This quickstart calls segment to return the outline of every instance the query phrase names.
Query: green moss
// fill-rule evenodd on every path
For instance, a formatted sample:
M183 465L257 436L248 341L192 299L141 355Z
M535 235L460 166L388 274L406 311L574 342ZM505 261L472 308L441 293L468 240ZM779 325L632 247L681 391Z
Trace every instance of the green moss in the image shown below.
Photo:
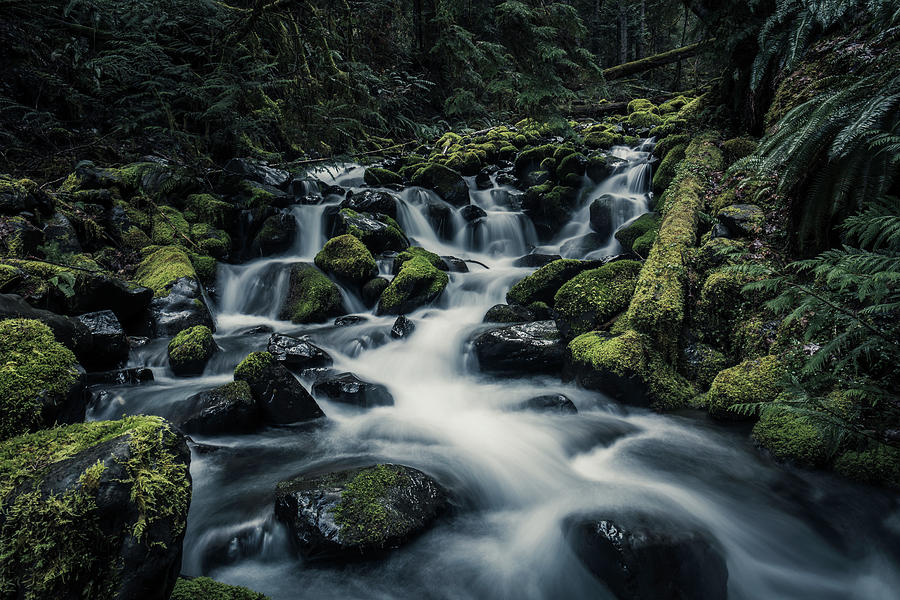
M674 134L672 135L668 135L658 141L654 147L654 154L659 157L663 157L673 148L684 143L685 147L691 141L691 137L687 134Z
M625 250L633 250L637 240L650 234L650 245L655 237L656 232L658 231L661 220L660 216L654 213L647 213L640 216L625 227L622 228L615 232L615 237ZM638 253L645 257L647 254Z
M589 130L584 136L583 141L586 147L593 149L608 148L623 143L624 139L622 134L615 131L603 129Z
M400 481L400 472L393 465L384 464L362 470L347 483L341 495L341 500L333 511L334 520L340 529L341 542L355 544L373 544L388 536L396 517L383 504L392 490Z
M833 468L838 473L850 479L873 485L879 485L894 488L900 488L900 449L882 444L873 444L871 448L844 452L834 462Z
M289 293L280 317L288 319L295 323L304 323L321 322L343 313L343 302L339 288L323 273L315 267L310 265L296 265L292 268Z
M103 600L114 597L120 575L117 565L106 562L119 551L117 540L106 537L96 501L99 485L105 470L102 462L89 466L65 493L49 495L41 491L41 483L55 465L97 445L126 436L130 449L129 458L110 458L120 462L126 475L116 483L130 487L133 519L126 542L150 545L162 544L153 528L158 522L170 522L163 535L177 537L183 532L191 494L191 485L187 466L178 460L179 435L160 417L139 416L121 420L78 424L19 436L0 444L0 511L4 516L4 526L0 535L0 587L5 593L14 589L18 597L31 600L69 596L74 589L87 598Z
M268 352L253 352L246 357L234 370L234 377L236 381L252 381L258 378L266 368L272 364L274 359L272 355Z
M215 258L222 258L227 255L231 247L231 238L227 233L208 224L204 223L199 223L191 226L190 230L192 238L203 253Z
M403 178L398 174L388 169L377 167L370 167L365 170L364 179L365 183L371 186L383 186L387 185L400 184L403 182Z
M540 162L539 169L554 175L556 169L557 163L556 159L552 157L547 157Z
M169 600L268 600L267 597L244 587L225 584L206 577L187 578L181 577L177 581Z
M638 112L649 112L653 113L658 112L657 106L652 102L650 100L637 98L630 101L627 106L627 113L632 114Z
M559 259L548 264L513 285L506 296L507 302L511 304L527 305L537 301L552 302L556 293L563 284L573 277L583 269L582 262L574 259Z
M146 233L137 227L132 226L121 235L121 241L126 248L133 250L141 250L153 244L152 241Z
M828 458L828 444L822 429L808 418L775 403L765 409L753 429L752 435L759 444L768 450L778 459L797 463L804 466L813 467L823 466Z
M785 375L785 368L780 359L772 354L761 358L748 360L728 369L721 371L714 379L707 395L708 409L711 416L721 419L738 420L746 417L731 409L736 405L749 403L770 402L776 399L782 388L782 380Z
M224 229L230 226L234 220L235 210L233 205L223 201L211 194L195 194L187 197L187 209L191 211L199 222L204 223L220 229Z
M23 272L15 266L7 264L0 264L0 293L4 293L8 290L11 289L20 282L23 276Z
M652 112L638 111L630 114L627 121L632 127L641 128L651 128L662 124L663 120L660 116Z
M404 263L417 257L424 259L437 269L446 270L446 263L440 256L421 247L417 247L413 246L406 249L395 257L393 265L394 270L398 272Z
M556 172L557 178L563 182L568 175L574 175L579 178L584 175L586 166L588 162L587 158L583 154L576 152L571 152L563 157L559 162Z
M151 238L154 244L161 245L184 245L189 244L185 238L189 238L190 228L182 213L176 209L168 206L161 206L153 213L152 222Z
M757 295L749 295L743 292L743 286L754 280L752 276L734 271L726 266L714 271L707 277L702 286L699 301L697 302L695 319L700 329L700 333L704 340L722 348L730 347L736 324L747 320L747 311L754 310L761 304L763 299Z
M722 143L722 149L726 163L729 165L740 159L748 156L754 153L758 146L758 142L753 137L743 136L744 137L733 138Z
M556 147L550 144L548 144L527 149L521 152L517 157L515 161L515 172L519 177L523 177L530 172L538 169L544 159L552 157Z
M717 375L728 367L728 359L724 354L713 348L704 344L696 344L693 350L694 355L691 361L684 367L684 373L702 389L708 389ZM703 404L704 408L709 400L705 399Z
M74 354L56 341L50 328L39 321L20 319L0 320L0 416L0 439L4 439L48 424L43 413L45 403L61 402L78 377L77 364Z
M364 283L376 275L378 270L375 260L366 246L356 237L350 234L346 234L329 239L315 258L315 263L320 269L352 282L359 284Z
M675 113L679 111L692 100L691 99L682 95L680 95L659 105L658 109L660 114L666 114Z
M449 281L448 275L434 267L427 258L420 255L404 262L400 270L381 295L379 306L379 313L397 314L408 312L421 305L433 301L442 293Z
M644 258L648 257L652 247L656 241L658 236L658 229L651 229L637 238L633 244L632 249L635 253Z
M554 309L558 316L556 320L565 322L566 335L573 337L599 328L628 307L641 266L637 261L617 261L595 269L585 271L575 276L560 287L554 298Z
M168 344L168 355L171 362L187 362L208 359L211 354L210 349L215 347L212 331L207 326L198 325L179 332Z
M670 185L675 175L675 171L677 166L685 157L686 144L680 144L673 147L668 152L663 159L653 175L653 188L655 193L660 194Z
M154 290L155 297L163 297L167 295L172 284L179 278L186 277L197 279L197 274L188 256L182 249L172 246L153 249L140 263L136 271L134 281L140 285Z

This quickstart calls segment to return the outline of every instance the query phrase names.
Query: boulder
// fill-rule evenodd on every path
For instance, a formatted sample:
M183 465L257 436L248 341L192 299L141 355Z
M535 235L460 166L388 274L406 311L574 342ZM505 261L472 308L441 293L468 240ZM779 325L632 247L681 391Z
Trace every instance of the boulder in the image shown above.
M270 424L286 424L317 419L326 416L313 398L291 373L268 352L253 352L236 367L234 374L235 381L245 381L249 386L260 412L262 420Z
M151 329L155 336L173 336L183 329L203 324L213 330L214 324L211 314L204 301L202 288L197 274L187 254L180 248L173 246L157 248L149 253L138 266L134 281L151 291L150 313Z
M418 169L411 178L412 185L434 190L443 200L456 207L464 206L470 204L469 186L459 173L447 167L434 163L430 163Z
M396 221L387 215L367 213L360 213L344 207L339 211L334 228L336 234L349 234L358 238L374 254L389 251L401 251L410 245L408 240Z
M416 327L414 322L406 317L407 316L399 315L393 324L390 335L393 339L404 339L409 337L414 332Z
M48 246L55 244L61 253L67 253L78 254L82 252L82 248L75 229L70 221L64 214L58 212L45 222L43 229L44 241Z
M558 260L562 258L562 255L554 254L533 253L521 257L513 262L512 266L517 267L526 267L539 268Z
M759 206L746 204L736 204L722 208L716 215L717 220L725 227L730 235L721 237L744 237L761 234L765 219L765 215L763 211Z
M487 170L481 170L475 177L475 181L476 187L480 190L485 190L493 188L493 183L491 179L491 173Z
M292 247L298 234L298 224L293 215L287 213L279 212L264 220L260 229L253 240L250 250L250 255L255 257L262 256L269 256L286 252Z
M350 209L358 213L364 213L383 214L395 219L397 218L397 205L399 200L395 195L385 191L365 190L358 192L352 192L348 193L344 201L341 202L340 207ZM370 168L367 173L373 169Z
M448 272L456 272L465 273L469 272L467 261L454 256L440 256L444 263Z
M475 205L467 205L460 209L460 214L464 220L470 223L486 217L487 213L481 208Z
M583 333L601 328L617 315L628 308L642 265L636 261L624 260L609 263L598 268L583 271L561 286L554 298L554 307L553 314L562 335L567 339L571 339Z
M155 379L151 369L143 367L129 368L86 373L82 379L85 386L102 385L108 385L112 386L121 385L138 385Z
M76 319L85 325L91 333L92 349L79 361L88 370L107 370L122 366L127 361L130 349L129 343L116 314L109 310L80 314Z
M608 239L613 233L613 219L616 205L618 201L616 197L609 194L605 194L591 202L589 210L590 227L604 239Z
M4 557L0 585L8 597L78 600L85 598L168 600L181 567L182 543L191 496L190 453L183 436L159 417L139 416L121 420L77 424L13 438L0 445L0 506L0 551Z
M434 301L440 296L449 282L448 275L434 266L428 259L422 256L417 255L402 264L401 269L381 295L376 311L378 315L391 314L397 315L409 313L424 305Z
M307 335L300 338L274 333L268 339L267 350L275 360L281 363L290 369L302 370L311 368L324 367L330 366L333 362L332 357L325 351L311 342Z
M572 259L560 259L548 264L514 284L506 295L506 299L509 304L529 305L535 302L543 302L549 305L553 303L554 296L561 286L579 273L587 269L599 267L603 263L596 261L583 261Z
M615 232L615 237L625 250L634 252L643 258L647 258L650 249L656 238L661 220L661 216L658 213L652 212L640 216L627 225L621 228Z
M376 305L385 289L389 286L390 282L386 278L380 277L375 277L367 282L361 289L361 293L362 299L365 305L370 308Z
M329 374L317 380L312 387L312 392L318 397L323 397L335 402L353 405L364 408L369 408L377 406L391 406L395 403L393 397L385 386L364 381L360 379L353 373L346 372L338 374Z
M53 202L47 193L41 190L34 181L27 179L14 179L6 175L0 175L0 214L15 215L25 211L32 211L37 210L46 215L52 214Z
M577 409L573 402L566 396L562 394L549 394L547 395L542 395L531 398L522 403L519 407L522 409L540 412L572 414L577 413Z
M203 391L190 397L178 405L178 413L174 420L186 433L211 435L225 433L240 433L254 430L260 425L260 412L251 392L250 386L244 381L235 381L211 390Z
M31 319L43 322L52 330L54 338L75 354L79 361L84 360L90 363L90 356L94 349L93 336L90 330L86 325L76 318L59 315L50 311L33 308L19 296L14 294L0 294L0 321L8 319Z
M303 476L280 482L275 491L275 517L287 526L292 541L301 554L310 559L349 559L370 557L398 546L424 531L441 513L447 505L447 495L437 482L419 470L402 465L383 464L334 472L318 476Z
M490 329L475 336L473 341L474 351L482 371L502 373L549 373L558 372L563 365L564 351L559 332L553 320L528 323Z
M315 261L316 266L342 280L355 285L362 285L370 280L378 274L378 267L370 251L358 238L347 233L330 239L316 256Z
M334 322L335 327L349 327L361 324L366 322L369 320L367 317L360 315L349 315L337 318Z
M564 522L565 535L573 551L589 572L601 580L619 600L653 600L666 598L688 600L714 600L727 598L727 565L719 549L702 533L675 524L668 520L641 515L631 515L612 519L604 517L573 517Z
M198 375L202 374L208 361L219 349L213 338L211 330L207 326L199 325L181 331L169 342L167 350L168 360L171 368L175 375L182 376Z
M253 591L245 587L225 584L207 577L187 577L181 576L178 580L169 600L269 600L267 596Z
M536 320L534 311L524 306L519 305L497 304L489 309L483 318L483 322L488 323L520 323L534 321Z
M233 158L225 164L224 169L225 173L239 178L282 189L286 188L291 180L291 176L289 172L269 166L264 163L243 158Z
M395 275L399 273L406 262L417 257L424 259L434 267L445 272L449 270L449 266L444 258L421 247L412 246L394 256L391 266L391 272Z
M602 248L607 244L608 237L592 232L568 241L561 246L560 251L561 255L566 258L582 258L593 252Z
M345 313L342 296L339 289L327 276L314 266L303 263L292 265L289 282L288 294L280 314L280 318L290 320L295 323L304 323L323 322Z

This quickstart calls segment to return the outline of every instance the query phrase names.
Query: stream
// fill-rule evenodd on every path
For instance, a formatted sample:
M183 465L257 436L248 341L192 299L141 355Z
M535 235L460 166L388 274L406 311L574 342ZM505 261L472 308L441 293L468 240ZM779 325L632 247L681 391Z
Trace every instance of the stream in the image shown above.
M621 166L603 182L583 181L582 208L553 242L541 245L529 219L511 201L516 189L498 185L480 191L470 177L471 200L488 215L473 226L458 216L439 235L425 216L428 203L444 203L431 191L412 187L399 192L398 220L413 244L440 254L470 259L468 273L451 272L449 285L437 302L408 315L417 328L407 340L389 337L395 316L376 317L351 291L343 290L346 307L366 320L353 325L297 325L278 319L292 262L310 262L326 240L324 211L342 198L327 197L319 204L292 207L300 229L296 245L286 254L238 265L220 265L211 301L220 349L199 378L176 378L167 366L165 338L133 350L128 365L152 367L156 380L139 386L106 387L89 411L91 420L140 413L170 416L189 395L230 382L234 367L250 352L265 349L270 332L307 336L333 356L335 370L388 386L396 405L366 409L316 399L328 418L311 424L264 428L253 434L193 438L191 470L194 485L181 571L248 587L277 600L347 598L546 599L613 598L569 549L561 523L572 514L615 514L629 510L694 524L715 539L727 561L729 599L877 599L894 597L900 587L900 519L894 495L842 481L834 476L777 465L754 448L746 426L714 423L697 411L663 415L620 404L596 392L581 390L554 377L495 377L480 373L468 343L489 307L504 302L507 289L534 269L514 266L515 260L532 251L586 259L612 255L621 250L613 237L591 253L579 253L578 240L589 233L589 200L608 193L615 198L614 229L649 210L652 141L635 148L613 148ZM302 473L321 472L378 462L405 464L429 473L449 491L455 507L420 537L380 559L348 564L307 564L292 551L285 528L272 516L275 483ZM565 393L577 405L578 414L537 413L515 409L526 399L548 393ZM312 173L321 181L351 189L363 188L363 166L345 165ZM390 273L390 260L378 263L382 274ZM300 379L308 390L313 380Z

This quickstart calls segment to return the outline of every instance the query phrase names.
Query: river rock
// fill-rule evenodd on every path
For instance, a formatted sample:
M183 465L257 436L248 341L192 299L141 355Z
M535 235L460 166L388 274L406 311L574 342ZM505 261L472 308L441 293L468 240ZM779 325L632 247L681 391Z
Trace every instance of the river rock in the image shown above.
M475 182L477 189L481 190L485 190L493 188L493 183L491 180L491 173L486 169L479 172L475 177Z
M365 190L358 192L349 192L344 201L341 202L340 207L352 209L354 211L364 213L379 213L387 215L395 219L397 218L397 209L398 199L395 195L385 191Z
M127 338L117 317L111 310L83 314L76 318L89 329L92 335L92 350L79 360L87 370L108 370L121 366L127 361L130 348Z
M395 339L401 339L408 338L414 332L416 327L414 322L409 319L405 316L401 314L395 321L392 327L390 335Z
M381 295L376 311L378 315L391 314L397 315L407 314L422 306L437 300L443 292L449 282L449 278L447 274L436 267L423 255L415 255L411 258L403 262L399 272L390 283Z
M339 317L335 319L334 324L337 327L349 327L361 324L366 322L369 320L367 317L360 315L346 315L348 316Z
M548 394L534 397L527 400L520 405L522 409L542 412L570 414L577 413L577 409L572 400L562 394Z
M582 258L591 253L604 247L609 239L608 237L598 233L589 233L568 241L561 246L560 251L561 255L566 258Z
M0 294L0 321L8 319L33 319L43 322L52 330L54 338L70 350L74 352L79 361L85 360L90 362L90 355L94 348L93 343L93 336L89 328L78 319L59 315L50 311L34 308L30 305L20 296L13 294Z
M452 205L440 199L433 196L425 196L424 200L426 212L426 216L432 228L441 240L450 240L453 234L454 209Z
M369 213L358 213L349 209L341 209L337 216L334 228L335 234L351 234L360 239L373 254L389 251L401 251L409 246L409 242L405 235L396 225L396 221L389 221L387 217Z
M631 515L612 520L602 517L577 517L568 519L564 524L567 539L576 555L591 573L606 584L615 597L624 600L654 600L666 598L686 600L724 600L727 596L728 568L720 552L705 535L660 519L642 515Z
M291 266L290 276L287 296L280 313L280 318L289 319L295 323L302 323L323 322L337 316L341 316L346 312L340 290L328 277L313 265L299 263Z
M562 258L562 255L554 254L533 253L521 257L513 262L513 266L518 267L542 267Z
M432 163L416 171L411 180L412 185L434 190L443 200L456 207L464 206L470 204L470 197L468 185L459 173L447 167L434 163Z
M571 259L561 259L548 264L514 284L506 295L506 299L509 304L530 305L536 302L542 302L548 305L552 305L556 293L562 285L584 270L595 268L602 266L603 261L586 261Z
M85 386L100 385L138 385L155 379L151 369L144 367L134 367L129 368L87 373L83 376L83 381Z
M286 424L316 419L326 416L312 397L293 375L268 352L253 352L238 365L234 373L235 381L246 381L256 402L263 420L271 424Z
M150 309L153 333L158 337L166 337L173 336L182 330L201 325L214 329L214 322L212 316L203 299L202 289L198 281L189 277L183 277L176 280L170 288L168 295L154 298L150 304Z
M469 205L460 209L460 214L464 220L470 223L486 217L487 213L481 208L475 205Z
M208 361L219 349L213 338L211 330L207 326L199 325L180 331L168 344L167 353L170 366L175 375L182 376L198 375L202 374Z
M460 258L453 256L440 256L446 266L446 271L451 272L467 273L469 270L467 262Z
M279 362L291 369L303 370L305 369L330 366L333 362L332 357L325 351L311 342L307 335L299 338L275 333L268 338L267 351ZM348 317L340 317L345 320Z
M609 194L605 194L591 202L589 211L590 213L590 225L593 230L605 239L608 239L613 233L613 221L614 209L618 199Z
M491 329L477 335L473 341L474 350L482 371L506 373L551 373L559 371L563 365L564 350L555 322L548 320Z
M298 234L298 224L293 215L283 212L279 212L265 219L259 231L254 238L250 250L250 255L256 257L273 255L283 253L291 248Z
M191 496L190 453L183 436L159 417L139 416L120 420L77 424L16 438L3 443L3 455L11 458L0 463L0 480L4 481L0 525L0 548L17 548L3 557L4 594L10 597L74 600L96 598L168 600L181 567L182 543Z
M744 237L756 234L761 233L763 224L765 220L765 215L763 211L759 206L746 204L737 204L723 207L716 215L717 221L726 228L730 236L716 236L719 237Z
M176 421L185 433L207 434L240 433L254 430L260 425L260 412L249 385L244 381L235 381L211 390L204 391L194 395L179 404L179 410Z
M346 372L335 375L329 374L317 380L312 387L312 392L318 397L323 397L335 402L350 404L364 408L369 408L377 406L391 406L395 403L393 397L384 385L368 382L360 379L353 373Z
M497 304L490 308L486 313L483 319L484 323L519 323L535 321L536 320L534 311L527 307L519 305Z
M383 277L375 277L367 282L362 286L361 293L362 299L366 307L370 308L375 306L386 288L390 285L390 281Z
M349 559L370 557L399 546L423 532L443 511L447 505L446 493L435 480L419 470L402 465L384 464L340 471L317 476L303 476L280 482L275 491L275 517L286 524L295 547L308 559Z
M224 165L224 170L226 174L277 188L283 189L287 187L291 180L291 175L287 171L268 166L267 164L243 158L233 158Z

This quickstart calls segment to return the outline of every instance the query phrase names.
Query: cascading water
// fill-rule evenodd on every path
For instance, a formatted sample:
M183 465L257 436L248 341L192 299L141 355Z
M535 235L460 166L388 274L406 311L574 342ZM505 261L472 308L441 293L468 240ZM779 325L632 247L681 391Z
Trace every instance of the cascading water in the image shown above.
M759 455L742 431L733 431L691 416L661 415L619 405L596 392L587 392L548 377L494 378L474 370L466 343L489 307L502 302L510 285L531 271L512 265L537 239L529 221L507 201L511 188L474 189L471 197L486 213L474 234L454 210L441 233L432 228L428 210L447 210L433 193L413 188L402 192L398 217L411 239L436 252L478 260L469 273L450 273L450 283L439 302L409 315L418 327L409 339L393 340L387 335L394 318L373 316L353 326L297 326L277 319L289 263L309 260L325 241L321 204L293 208L301 228L298 244L287 255L219 269L217 317L219 351L201 378L175 379L163 367L164 339L133 352L132 365L156 364L157 381L135 388L109 388L93 408L94 419L143 412L172 416L189 395L230 381L232 368L249 352L264 348L269 334L252 328L263 324L285 334L306 334L335 357L334 368L389 387L396 405L363 410L319 399L328 419L313 425L272 428L241 436L197 437L191 468L194 490L184 547L183 572L248 586L275 599L322 598L611 598L609 591L582 566L564 539L560 524L568 515L638 509L666 520L678 517L709 533L721 548L729 568L730 599L809 598L832 599L893 597L899 584L896 540L900 515L884 513L892 505L887 495L861 489L827 475L781 468ZM294 555L282 526L273 519L273 493L276 482L306 472L326 470L388 461L416 467L436 477L454 496L456 510L416 540L378 560L347 565L308 564ZM649 147L614 149L623 164L607 179L584 190L585 205L555 242L538 249L552 253L588 233L589 201L608 193L618 200L612 230L648 209ZM545 393L566 393L578 407L578 415L548 414L514 410L523 400ZM361 185L361 169L353 166L337 174L316 173L320 179L350 187ZM610 235L594 253L616 253L618 245Z

